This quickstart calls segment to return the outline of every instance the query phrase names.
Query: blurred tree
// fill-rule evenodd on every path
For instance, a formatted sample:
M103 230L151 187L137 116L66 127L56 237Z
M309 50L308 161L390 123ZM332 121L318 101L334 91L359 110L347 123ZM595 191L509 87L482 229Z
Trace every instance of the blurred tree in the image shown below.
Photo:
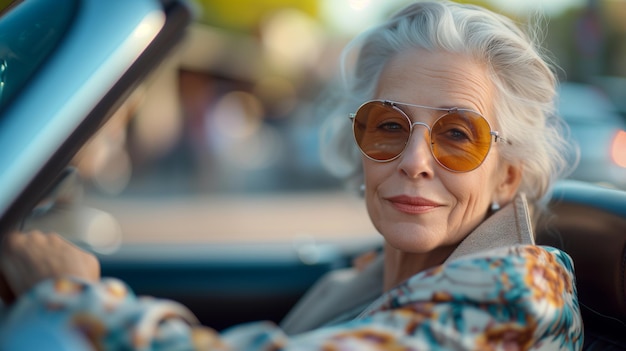
M610 0L605 2L605 12L610 31L607 34L606 42L607 42L606 62L608 75L617 76L626 78L626 0Z
M549 24L546 45L556 58L559 65L563 70L561 78L574 81L589 82L598 76L619 76L626 77L626 24L626 1L622 0L590 0L585 7L571 8L550 20Z
M199 20L202 23L217 27L239 32L253 33L256 29L259 23L267 16L280 9L289 8L297 9L313 17L317 17L319 9L319 0L215 0L195 0L202 11Z
M0 0L0 12L4 11L6 8L14 2L16 1L14 0Z

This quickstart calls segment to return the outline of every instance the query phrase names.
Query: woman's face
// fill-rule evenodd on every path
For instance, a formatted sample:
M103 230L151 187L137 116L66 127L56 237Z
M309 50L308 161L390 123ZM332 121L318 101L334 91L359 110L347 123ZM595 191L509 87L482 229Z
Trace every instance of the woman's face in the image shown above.
M499 160L499 148L508 146L504 144L493 144L487 157L478 169L465 173L455 173L441 167L431 154L427 128L416 124L405 151L398 158L389 162L375 162L363 156L366 206L373 223L389 244L399 250L412 253L426 253L440 249L451 250L485 218L492 202L497 201L500 205L509 202L517 191L520 175L519 167L514 167ZM483 115L489 122L494 130L498 130L493 110L494 89L486 67L464 56L442 52L430 52L423 50L409 50L395 56L388 62L379 79L375 98L434 107L454 107L472 109ZM444 112L400 105L413 122L423 122L430 126Z

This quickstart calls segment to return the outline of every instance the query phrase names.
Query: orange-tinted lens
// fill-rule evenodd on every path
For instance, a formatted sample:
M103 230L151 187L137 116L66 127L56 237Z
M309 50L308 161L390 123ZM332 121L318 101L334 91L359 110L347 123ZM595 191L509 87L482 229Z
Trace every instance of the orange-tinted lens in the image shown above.
M487 121L481 116L470 111L461 110L451 112L438 119L432 127L431 134L431 147L433 155L441 165L453 171L464 172L470 171L478 167L485 159L489 151L491 143L491 130Z
M485 159L489 151L491 143L491 130L487 121L481 115L465 110L454 110L437 119L430 129L431 151L435 159L444 167L450 170L460 172L468 172L478 167ZM363 153L370 158L379 161L389 161L397 157L403 152L409 140L411 132L411 122L398 108L380 101L371 101L360 107L355 116L353 127L356 142Z
M382 161L388 161L398 156L404 149L409 138L411 128L408 118L392 106L376 101L372 101L367 103L360 107L356 114L354 121L353 128L356 141L359 147L365 155L375 160Z

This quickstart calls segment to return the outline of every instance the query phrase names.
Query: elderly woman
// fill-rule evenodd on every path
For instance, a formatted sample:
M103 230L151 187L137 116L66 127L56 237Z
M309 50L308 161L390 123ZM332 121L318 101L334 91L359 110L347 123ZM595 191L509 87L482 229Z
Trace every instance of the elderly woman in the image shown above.
M421 2L409 5L386 22L359 36L350 47L359 53L352 74L347 74L350 102L361 106L350 116L352 131L338 134L337 145L352 137L357 148L347 148L344 162L353 162L355 149L361 166L366 206L373 223L384 239L384 252L365 267L333 273L317 284L286 318L281 329L269 323L250 323L220 334L194 324L192 315L177 303L157 300L137 300L121 281L100 279L96 260L53 235L15 233L8 237L1 268L12 291L20 297L7 319L8 331L27 313L41 320L52 320L84 334L95 349L165 349L177 344L183 349L245 349L434 349L483 350L490 349L577 350L582 346L582 325L575 289L572 262L565 253L553 248L534 246L530 207L540 211L541 199L565 167L563 156L566 146L553 113L556 78L531 41L509 19L478 7L447 2Z

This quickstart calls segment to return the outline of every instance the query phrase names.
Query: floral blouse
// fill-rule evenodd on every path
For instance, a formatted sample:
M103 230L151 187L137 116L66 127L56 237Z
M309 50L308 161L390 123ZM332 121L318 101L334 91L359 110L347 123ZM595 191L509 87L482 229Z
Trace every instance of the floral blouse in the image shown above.
M271 322L254 322L233 327L220 333L200 325L190 311L176 302L145 297L136 297L123 282L115 279L103 279L96 285L69 278L63 278L42 282L10 308L5 315L0 333L0 349L20 350L20 345L28 345L28 327L76 338L72 346L83 345L85 350L397 350L580 350L583 343L582 323L575 287L572 262L567 254L555 248L529 245L519 245L486 251L462 257L417 274L379 298L358 317L348 322L292 336L288 336Z

